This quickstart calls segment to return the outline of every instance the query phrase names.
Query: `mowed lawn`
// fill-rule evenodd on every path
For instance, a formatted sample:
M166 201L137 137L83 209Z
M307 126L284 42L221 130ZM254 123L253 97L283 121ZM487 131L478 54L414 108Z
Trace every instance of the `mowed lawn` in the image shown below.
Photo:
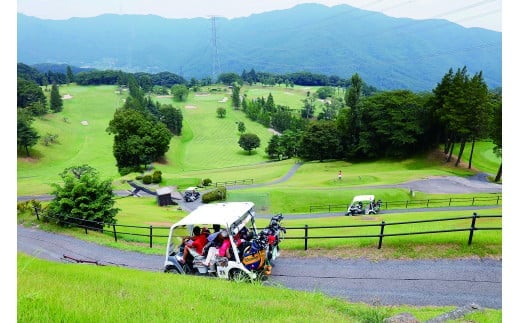
M235 110L231 105L230 92L226 86L215 86L196 93L191 92L186 102L174 102L171 97L156 97L152 99L181 109L184 117L182 135L171 140L169 150L164 158L153 165L163 173L163 185L176 186L180 189L199 184L202 179L208 178L215 182L242 180L251 180L255 183L269 183L284 176L299 159L271 162L264 152L272 134L270 130L248 119L242 111ZM97 169L103 178L113 179L116 189L128 189L117 170L112 151L113 137L105 131L116 109L122 105L129 92L118 94L115 86L85 86L65 85L60 88L60 94L73 96L64 100L64 111L36 119L33 124L42 137L47 133L57 134L59 143L45 146L40 142L32 149L33 158L18 156L17 183L17 195L32 195L45 194L52 191L51 183L60 183L59 173L69 166L88 164ZM420 156L402 161L379 161L359 164L346 161L312 162L304 163L290 180L272 187L229 192L230 200L251 199L266 207L274 202L272 212L285 211L301 212L309 204L348 203L353 195L360 194L359 185L372 185L394 184L429 176L472 175L471 171L463 167L456 168L440 165L438 160ZM254 87L244 86L241 93L246 95L248 100L272 94L276 104L287 105L299 109L308 92L313 92L316 88L304 87L287 88L283 86L268 87L258 86ZM492 142L479 143L476 147L473 164L475 168L494 174L500 162L492 153ZM246 132L256 133L260 138L261 146L249 154L238 145L239 135L237 124L244 121ZM405 199L405 190L381 191L381 198ZM219 107L226 108L226 116L219 119L216 112ZM337 181L337 173L341 169L343 173L343 181ZM123 179L133 179L138 174L129 174ZM89 125L82 125L81 121L86 121ZM467 154L471 146L466 146Z
M33 125L42 138L47 133L58 135L58 143L44 146L40 140L33 148L32 158L26 158L24 154L18 156L17 171L18 195L43 194L52 191L50 184L60 182L59 175L65 168L76 165L88 164L98 170L103 177L114 178L119 177L116 166L116 161L112 153L113 137L105 131L117 107L122 104L123 96L115 93L115 86L101 86L89 87L83 86L65 85L60 87L60 94L63 96L67 94L73 98L63 100L64 108L62 112L55 114L49 114L41 118L36 118ZM89 125L83 125L81 121L86 121Z

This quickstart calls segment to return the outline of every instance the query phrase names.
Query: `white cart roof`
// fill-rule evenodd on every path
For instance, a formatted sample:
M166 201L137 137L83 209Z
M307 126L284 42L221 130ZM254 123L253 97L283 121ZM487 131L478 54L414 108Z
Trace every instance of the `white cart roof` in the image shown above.
M253 211L254 203L250 202L228 202L226 203L203 204L172 226L173 227L192 225L197 225L218 224L225 225L226 228L240 220L245 222L254 214Z
M359 195L354 197L352 202L357 202L362 201L360 202L367 201L374 201L375 197L374 195Z

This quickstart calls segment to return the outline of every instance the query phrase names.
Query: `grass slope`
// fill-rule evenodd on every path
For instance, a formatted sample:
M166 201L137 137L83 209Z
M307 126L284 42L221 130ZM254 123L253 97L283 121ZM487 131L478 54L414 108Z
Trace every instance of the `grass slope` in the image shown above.
M98 267L89 265L61 264L38 259L19 253L17 257L18 277L17 322L178 322L182 321L233 322L306 322L310 321L331 322L381 322L384 318L403 312L409 312L422 321L430 319L455 308L447 307L376 306L360 303L349 303L339 299L328 297L320 293L295 291L283 288L233 282L179 275L167 275L163 273L146 272L108 266ZM496 322L501 320L502 311L487 309L482 313L472 314L472 318L476 317L478 322Z

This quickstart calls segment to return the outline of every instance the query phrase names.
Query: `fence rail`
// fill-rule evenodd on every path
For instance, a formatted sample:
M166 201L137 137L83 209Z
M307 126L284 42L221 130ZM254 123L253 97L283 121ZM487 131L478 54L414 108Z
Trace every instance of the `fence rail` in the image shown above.
M443 233L465 231L469 231L468 245L471 245L475 231L482 230L502 230L502 227L486 227L476 228L476 222L477 218L501 218L503 215L484 215L480 216L475 213L472 216L437 219L387 223L383 221L377 224L361 224L353 225L331 226L318 226L310 227L306 225L302 227L286 227L286 230L304 230L302 237L285 237L285 239L295 239L304 240L304 250L308 250L308 240L314 239L365 238L379 238L378 249L382 247L383 238L385 237L411 235L417 235ZM471 219L471 225L467 228L460 228L440 230L413 232L389 233L385 234L384 230L386 226L399 225L405 225L429 222L438 222L458 220L463 220L466 219ZM379 234L357 235L327 236L309 236L309 229L331 229L355 227L373 227L378 225L380 228Z
M238 180L226 181L219 182L215 182L214 185L216 187L220 186L237 185L246 185L253 184L254 180L252 179L242 179Z
M445 206L450 207L455 205L460 206L473 206L477 203L480 205L500 205L502 199L502 195L498 195L496 196L481 196L465 198L455 198L433 199L414 200L396 201L392 201L382 202L381 208L387 209L401 207L407 208L420 207L436 207ZM330 204L328 205L313 205L309 206L309 212L311 213L321 211L326 211L330 212L335 211L345 211L351 204Z
M304 240L304 250L308 250L309 240L316 239L334 239L357 238L378 238L378 249L381 249L384 237L389 237L409 235L419 235L469 231L468 241L468 245L471 245L475 232L482 230L502 230L502 227L477 227L476 222L478 218L502 218L502 215L478 215L474 212L472 216L444 218L445 219L437 219L421 220L402 222L392 222L388 223L384 221L380 223L344 225L336 226L316 226L310 227L306 225L298 227L285 227L287 231L298 230L303 230L303 236L288 236L284 239L300 240ZM168 235L159 234L154 234L154 231L169 230L170 226L143 226L112 224L69 217L65 224L85 229L85 234L88 234L88 230L99 232L112 235L116 243L119 237L124 235L131 236L139 236L148 237L149 247L153 249L153 244L154 238L168 238ZM394 226L433 222L441 222L459 220L467 220L471 219L470 227L441 230L435 230L415 232L385 233L385 227ZM325 229L356 228L360 227L380 227L379 233L359 235L339 235L311 236L308 232L312 229ZM118 228L132 228L143 229L144 233L126 232ZM35 208L35 215L38 216L39 209Z

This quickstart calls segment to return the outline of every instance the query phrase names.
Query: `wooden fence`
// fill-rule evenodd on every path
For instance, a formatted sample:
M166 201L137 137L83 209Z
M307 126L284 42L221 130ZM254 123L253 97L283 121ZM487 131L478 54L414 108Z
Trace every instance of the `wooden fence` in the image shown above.
M502 195L495 196L482 196L463 198L426 199L422 200L389 201L383 201L380 209L402 208L439 207L465 206L486 205L500 205L502 201ZM313 205L309 206L309 212L311 213L321 211L326 211L330 212L337 211L346 211L350 204L330 204L328 205Z
M424 220L401 222L388 222L382 221L381 223L333 226L316 226L310 227L306 225L299 227L285 227L287 231L298 230L303 230L303 235L286 237L283 239L296 239L304 241L304 250L308 250L309 240L316 239L333 239L356 238L378 238L378 250L382 247L384 237L411 235L435 234L451 232L469 232L468 241L468 245L471 245L473 238L475 232L481 230L502 230L502 227L477 227L476 222L478 218L501 218L503 215L478 215L474 212L472 216ZM148 237L149 247L153 247L154 238L167 238L170 227L160 226L139 226L115 224L110 224L88 220L73 218L68 218L72 221L66 222L66 224L84 229L87 235L89 230L112 235L115 241L118 242L118 237L123 235ZM439 222L459 220L465 219L471 220L468 227L443 230L438 230L414 232L385 233L385 227L392 226L404 226L412 224L432 222ZM379 227L379 234L357 235L337 235L315 236L311 236L311 230L318 229L325 229L352 228L355 227ZM125 231L125 228L133 228L142 229L142 233L131 232ZM166 232L166 234L157 234L157 232ZM35 209L36 216L38 213L37 209Z

